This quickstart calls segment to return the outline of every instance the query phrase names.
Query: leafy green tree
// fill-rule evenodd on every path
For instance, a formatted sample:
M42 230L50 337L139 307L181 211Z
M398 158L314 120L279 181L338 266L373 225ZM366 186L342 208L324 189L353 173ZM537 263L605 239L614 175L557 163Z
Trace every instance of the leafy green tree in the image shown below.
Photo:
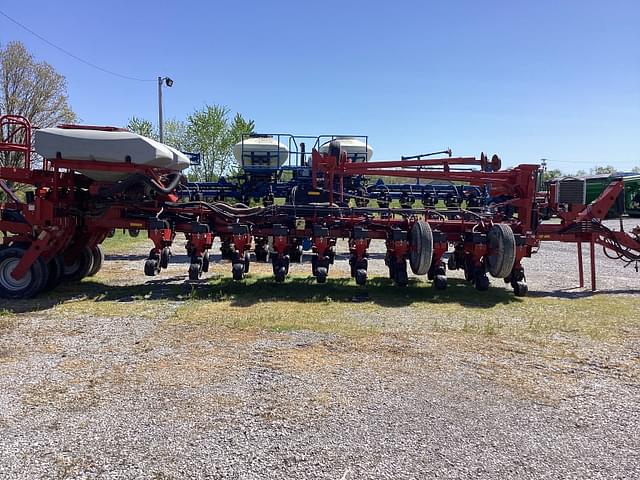
M553 179L558 178L563 176L561 170L557 169L551 169L553 170L548 170L544 172L544 182L549 181Z
M190 140L187 136L187 126L185 122L177 119L170 119L165 121L163 128L164 143L179 150L184 151L189 149ZM131 131L140 135L159 141L159 131L156 125L150 121L139 117L134 116L130 118L126 128Z
M578 177L587 175L587 172L584 170L581 169L576 172L576 176L578 176Z
M191 141L187 133L187 125L185 121L174 119L169 119L164 122L163 129L164 143L182 151L189 151L190 149Z
M592 173L597 174L595 175L604 174L612 174L617 172L616 168L610 165L606 166L597 166L592 169Z
M236 114L230 122L229 117L230 110L226 107L218 105L205 105L205 107L192 113L187 120L186 135L189 141L188 145L191 150L201 154L201 164L192 168L193 177L199 181L215 181L219 176L231 173L236 167L233 155L233 146L242 139L242 134L253 133L255 125L253 121L245 119L242 115Z
M65 77L59 73L48 63L36 61L33 56L21 42L13 41L0 48L0 114L23 115L35 126L43 128L76 121L76 117L69 104L67 94ZM24 160L22 154L11 154L5 151L0 157L0 166L20 166Z
M205 105L205 107L195 111L184 121L173 119L165 121L163 130L164 136L164 143L182 151L188 151L201 154L201 164L193 167L187 172L190 180L195 181L214 181L222 175L233 173L237 166L233 154L233 146L242 139L242 134L253 133L255 125L254 121L246 119L237 112L231 121L229 117L230 111L227 107L216 105ZM134 116L129 119L127 129L158 141L158 127L148 120Z
M153 139L157 139L157 131L155 127L151 121L138 117L134 116L130 118L126 128L132 132Z

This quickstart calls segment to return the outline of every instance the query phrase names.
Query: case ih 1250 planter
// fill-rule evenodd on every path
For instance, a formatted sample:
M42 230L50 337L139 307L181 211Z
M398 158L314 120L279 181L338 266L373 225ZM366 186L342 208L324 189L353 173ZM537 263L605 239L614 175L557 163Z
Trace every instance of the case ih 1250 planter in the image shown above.
M640 258L640 231L613 231L600 223L611 207L619 203L623 182L615 179L591 205L584 205L584 186L572 181L555 182L544 192L539 192L540 166L527 164L502 170L499 156L419 158L371 163L368 145L361 158L351 154L345 141L336 136L325 148L313 148L310 154L303 154L303 164L309 172L307 180L291 187L284 205L270 203L256 207L193 198L185 201L176 193L195 186L183 184L181 170L189 165L187 158L177 151L146 138L112 127L70 126L36 130L23 117L5 116L0 118L1 137L0 148L5 161L0 170L0 182L6 201L0 204L0 230L3 234L0 250L0 297L26 299L61 283L97 273L104 259L99 246L115 228L145 231L154 244L144 265L145 274L153 277L167 267L176 233L184 233L190 261L189 279L197 279L209 268L209 253L215 237L221 238L223 256L231 261L233 278L240 281L250 268L252 250L257 261L271 261L276 282L284 282L291 262L301 261L303 249L310 249L312 273L320 284L325 282L334 259L337 239L348 239L352 277L362 286L367 280L368 248L372 239L386 241L388 274L398 287L408 284L408 267L416 275L427 275L437 289L447 288L446 270L463 269L466 278L479 290L489 289L489 275L511 284L517 296L528 293L522 261L544 241L576 242L581 266L582 244L590 244L592 285L595 289L594 247L600 244L609 256L637 265ZM465 184L458 192L483 192L483 198L439 208L437 203L424 201L421 209L404 203L401 208L388 208L388 199L380 200L377 208L366 206L367 202L352 188L354 179L383 175ZM260 141L246 146L252 162L271 155ZM23 200L13 191L15 184L29 185ZM43 158L37 168L33 165L32 147ZM561 221L544 224L540 218L555 214Z

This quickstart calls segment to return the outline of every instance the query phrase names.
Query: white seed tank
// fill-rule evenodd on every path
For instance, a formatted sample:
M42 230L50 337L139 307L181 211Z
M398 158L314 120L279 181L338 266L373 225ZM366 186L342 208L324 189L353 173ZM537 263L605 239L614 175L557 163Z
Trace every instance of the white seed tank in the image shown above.
M339 144L342 151L346 152L347 157L354 163L360 163L371 160L373 153L373 148L367 143L358 138L350 137L336 137L333 141ZM327 141L320 146L319 151L324 154L328 153L331 141Z
M277 139L269 135L253 135L246 138L234 145L233 150L234 156L239 164L246 170L257 169L276 169L282 166L286 162L289 157L289 148Z
M38 129L34 131L34 150L40 155L48 159L54 159L58 157L71 161L96 161L112 163L129 163L176 171L182 170L190 166L190 158L173 148L146 137L122 129L106 129L84 128L80 126L76 128L70 127L59 127ZM96 170L79 170L77 170L93 180L102 181L116 181L130 175L125 173Z

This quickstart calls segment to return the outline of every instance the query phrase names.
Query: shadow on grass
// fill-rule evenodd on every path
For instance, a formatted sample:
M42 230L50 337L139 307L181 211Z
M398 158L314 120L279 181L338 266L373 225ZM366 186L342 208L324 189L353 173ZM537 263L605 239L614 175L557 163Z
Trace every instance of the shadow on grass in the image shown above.
M115 253L105 254L105 261L113 261L142 262L148 258L148 254L137 254ZM185 254L172 254L170 262L173 264L191 264L191 258ZM217 256L211 255L211 262L221 261L220 255Z
M407 287L396 287L390 280L382 278L371 278L364 287L358 286L349 278L328 279L326 284L317 284L314 277L290 277L284 284L278 284L269 276L250 276L238 283L228 277L203 279L195 282L186 281L184 276L153 279L138 285L109 285L92 279L79 282L60 285L56 290L33 299L14 301L6 309L12 312L17 313L45 310L65 301L81 299L122 302L124 310L127 303L143 300L148 301L181 301L192 300L229 301L235 307L249 307L260 302L279 301L312 303L341 302L346 303L363 302L372 303L384 307L402 307L416 304L449 303L471 308L487 308L500 304L517 303L523 301L507 289L492 287L486 292L480 292L461 279L450 279L447 290L436 290L428 283L412 279Z

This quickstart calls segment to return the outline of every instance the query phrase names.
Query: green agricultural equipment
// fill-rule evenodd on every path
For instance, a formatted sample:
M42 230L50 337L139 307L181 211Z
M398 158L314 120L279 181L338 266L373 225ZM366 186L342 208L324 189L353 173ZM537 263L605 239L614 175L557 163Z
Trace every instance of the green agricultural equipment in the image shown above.
M622 177L624 184L624 213L630 216L640 217L640 174L613 174L611 175L606 174L602 175L594 175L579 177L585 180L586 184L585 203L588 204L597 199L604 190L612 181L616 177ZM615 217L617 214L614 206L609 212L609 217Z

